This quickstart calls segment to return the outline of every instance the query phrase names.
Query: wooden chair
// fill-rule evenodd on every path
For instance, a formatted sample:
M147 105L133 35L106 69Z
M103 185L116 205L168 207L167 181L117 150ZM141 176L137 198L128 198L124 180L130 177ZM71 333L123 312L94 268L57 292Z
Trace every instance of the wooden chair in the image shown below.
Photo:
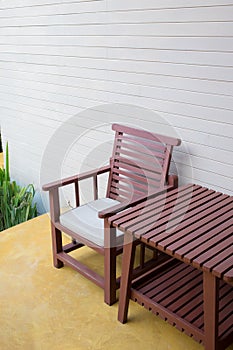
M146 200L147 198L177 186L177 176L172 175L168 176L169 169L173 147L180 145L180 140L175 138L160 135L146 131L125 126L113 124L112 128L115 132L115 138L112 157L108 166L64 179L43 186L43 191L49 191L53 256L54 266L60 268L65 264L70 266L104 289L104 301L111 306L116 300L116 291L119 286L119 280L116 276L116 258L122 251L123 237L122 233L109 225L108 218L112 215L134 205ZM73 257L69 253L86 245L104 256L104 278ZM59 188L73 183L76 197L76 208L62 214L60 213L59 194ZM90 203L80 206L79 191L80 181L92 177L94 188L94 200ZM98 188L97 184L99 175L109 172L106 198L98 199ZM71 243L63 245L62 238L63 231L73 239Z

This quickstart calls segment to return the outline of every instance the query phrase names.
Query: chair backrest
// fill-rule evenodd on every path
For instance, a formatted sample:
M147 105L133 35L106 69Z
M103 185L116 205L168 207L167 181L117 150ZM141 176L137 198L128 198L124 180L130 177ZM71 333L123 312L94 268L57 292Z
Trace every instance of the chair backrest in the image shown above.
M168 177L168 173L172 154L173 146L177 146L182 142L178 139L153 133L140 129L133 128L117 124L113 124L112 128L115 132L115 139L113 148L113 152L111 160L111 168L108 185L107 193L107 197L121 201L129 200L134 197L151 194L150 192L162 187L166 184Z

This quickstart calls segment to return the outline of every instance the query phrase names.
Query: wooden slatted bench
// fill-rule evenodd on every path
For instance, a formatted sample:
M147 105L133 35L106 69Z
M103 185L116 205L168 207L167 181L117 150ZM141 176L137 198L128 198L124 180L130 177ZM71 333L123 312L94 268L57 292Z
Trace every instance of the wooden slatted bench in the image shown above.
M128 304L130 298L147 308L198 341L204 344L206 350L217 350L224 349L233 342L233 197L196 185L190 184L168 192L110 218L109 223L124 232L124 245L118 319L123 323L127 321ZM171 259L132 281L133 265L136 245L140 241L151 247L168 255Z

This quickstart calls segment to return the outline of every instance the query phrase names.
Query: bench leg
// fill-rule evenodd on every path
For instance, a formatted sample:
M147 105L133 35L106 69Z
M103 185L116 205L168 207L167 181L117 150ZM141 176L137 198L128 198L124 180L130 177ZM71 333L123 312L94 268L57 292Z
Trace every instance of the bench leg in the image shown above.
M218 326L219 294L219 280L215 276L208 272L203 272L203 281L204 303L204 318L205 346L205 350L218 350Z
M131 284L133 271L133 267L135 255L136 245L133 240L133 236L131 234L125 233L124 238L123 254L122 263L122 273L121 277L120 296L119 300L118 319L121 323L126 323L127 321L128 308L129 304Z
M116 298L116 291L117 287L116 278L116 229L110 226L108 222L108 219L105 219L104 224L104 231L105 229L104 236L104 246L105 244L104 253L104 301L109 305L111 305L115 303L117 299Z
M109 305L113 305L116 301L116 248L105 248L104 261L104 301Z
M53 263L56 268L60 268L64 266L63 262L58 259L56 254L62 252L63 249L62 244L62 234L60 230L58 230L51 222L52 243L53 257Z

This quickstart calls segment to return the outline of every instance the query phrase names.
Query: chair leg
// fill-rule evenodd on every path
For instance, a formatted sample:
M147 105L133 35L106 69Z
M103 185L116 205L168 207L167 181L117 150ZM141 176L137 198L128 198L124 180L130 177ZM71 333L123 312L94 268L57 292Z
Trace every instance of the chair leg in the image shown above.
M53 263L56 268L60 268L64 266L63 262L58 259L56 254L62 252L63 248L62 247L62 235L61 231L56 228L52 222L51 226L52 240L53 259Z

